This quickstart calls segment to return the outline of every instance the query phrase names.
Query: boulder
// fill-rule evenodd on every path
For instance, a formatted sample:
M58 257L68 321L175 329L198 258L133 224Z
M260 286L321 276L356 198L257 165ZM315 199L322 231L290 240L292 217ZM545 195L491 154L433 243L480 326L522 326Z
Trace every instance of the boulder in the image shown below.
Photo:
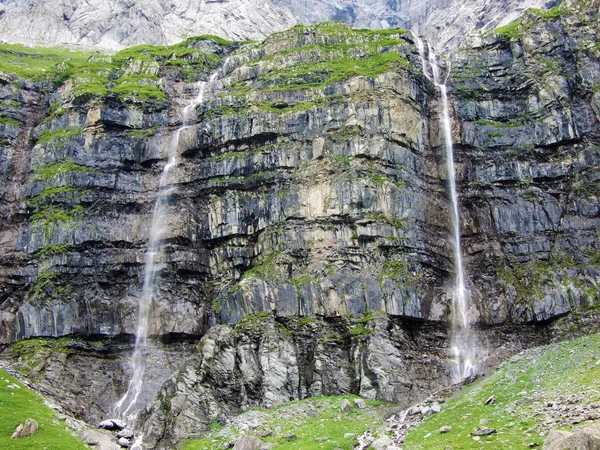
M34 419L28 418L25 422L18 425L11 437L11 439L16 439L28 437L36 433L38 429L38 423Z
M585 426L577 429L572 432L567 432L555 430L551 430L543 446L543 450L569 450L573 449L582 450L600 450L600 424L595 423L591 425Z
M115 430L119 431L124 429L127 425L122 421L118 419L108 419L103 421L98 424L98 428L110 430Z
M238 439L233 449L236 450L259 450L263 443L261 440L253 436L248 435L244 435Z
M117 434L117 438L120 438L131 439L134 437L134 433L132 430L125 428L124 428Z
M476 428L472 433L471 431L471 435L476 436L487 436L496 433L497 430L493 428L480 426Z
M356 406L360 409L363 409L367 407L367 405L364 399L354 399L354 402Z
M350 411L354 408L353 407L349 400L345 399L342 402L341 406L341 410L347 412L345 411Z
M377 439L371 444L371 448L375 450L387 450L390 446L394 445L393 441L388 436L384 436Z

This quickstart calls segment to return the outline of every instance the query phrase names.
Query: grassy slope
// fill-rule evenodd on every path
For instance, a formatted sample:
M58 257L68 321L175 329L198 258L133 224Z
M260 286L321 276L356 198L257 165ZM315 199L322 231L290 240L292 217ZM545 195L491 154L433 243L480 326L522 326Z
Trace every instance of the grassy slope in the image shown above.
M56 412L45 405L43 399L15 379L0 368L0 449L44 449L53 450L57 449L66 450L84 449L89 448L67 431L64 423L54 419ZM28 418L38 421L39 431L31 437L13 440L11 436L17 426ZM7 387L15 385L20 387L11 389Z
M344 438L345 434L359 435L369 429L375 429L382 425L385 412L389 409L380 402L366 400L368 407L364 409L359 409L355 407L350 412L342 412L340 407L344 399L352 400L359 397L350 395L329 397L317 397L289 403L269 410L261 409L254 409L265 414L262 425L256 432L266 429L272 431L273 435L261 439L267 442L277 443L277 450L329 450L340 449L349 450L353 448L356 443L355 437ZM221 430L215 429L207 438L199 439L190 439L183 443L183 450L209 450L219 448L224 443L238 436L237 431L226 428ZM296 435L294 439L288 441L285 436ZM327 438L320 442L315 439Z
M430 416L407 436L405 450L424 449L443 449L450 445L454 450L465 449L497 448L510 449L527 448L529 444L536 443L541 446L545 438L539 435L547 432L542 425L547 414L539 413L547 402L562 399L572 394L583 396L587 404L600 401L600 394L596 389L600 380L600 335L596 334L558 344L554 346L526 352L507 361L489 376L479 380L467 387L454 398L448 401L440 413ZM481 419L491 419L491 423L483 425L497 429L497 433L477 441L469 434L479 426ZM438 433L442 426L451 426L452 430L446 434ZM496 397L496 402L489 405L484 404L492 395Z

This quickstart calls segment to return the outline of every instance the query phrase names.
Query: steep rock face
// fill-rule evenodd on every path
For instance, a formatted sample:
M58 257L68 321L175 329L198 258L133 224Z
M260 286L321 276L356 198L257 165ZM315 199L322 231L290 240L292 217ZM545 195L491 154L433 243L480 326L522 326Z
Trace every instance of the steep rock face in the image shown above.
M130 371L126 357L134 329L150 223L160 176L186 100L204 92L194 117L178 135L178 164L170 173L171 196L149 328L153 341L148 357L156 371L144 387L149 402L160 389L159 403L145 412L146 433L161 445L202 432L209 423L250 405L268 406L308 395L352 392L405 404L449 381L446 322L450 312L453 273L437 91L422 73L421 61L410 34L401 29L355 31L337 22L296 27L259 42L236 46L219 39L191 39L180 45L127 50L112 56L88 55L80 65L75 55L49 72L53 75L24 81L4 75L2 183L8 188L1 207L10 220L2 226L1 307L2 345L26 338L79 335L85 342L34 360L35 383L55 396L78 415L92 421L108 414L112 403L123 393ZM545 324L556 317L597 305L597 222L598 94L597 3L577 12L574 5L546 14L531 12L518 26L483 35L460 54L450 78L465 255L481 342L488 342L492 360L548 337ZM17 344L34 346L4 356L23 367L39 350L31 339ZM502 329L487 325L520 324L508 343ZM81 373L81 367L94 367L98 378L93 387ZM191 84L216 71L215 78L203 85ZM78 410L73 399L83 398L90 408ZM96 339L106 341L98 348L86 345ZM201 340L198 350L185 342Z
M597 14L597 5L581 6L579 2L573 2L550 13L529 12L522 20L496 34L488 33L476 38L460 53L452 74L452 86L457 99L456 113L460 126L456 133L463 212L462 222L467 265L479 290L486 293L480 309L486 322L497 323L510 319L518 321L544 321L586 305L594 304L598 299L598 228L597 189L599 146L597 91L600 84Z
M317 2L309 4L292 0L281 0L275 3L279 6L285 5L301 23L316 23L331 19L342 20L355 27L379 28L400 27L415 30L424 35L439 51L454 52L461 43L465 35L476 30L490 30L501 24L508 23L516 19L528 8L548 8L557 5L560 1L536 0L506 0L502 1L482 0L463 2L452 0L393 0L384 2L379 0L360 0L351 3L340 1Z
M22 0L5 0L0 6L2 13L0 17L0 35L9 41L39 44L76 44L113 49L139 44L172 44L193 35L209 33L236 40L261 39L272 33L299 23L313 24L329 20L341 20L355 27L379 28L402 27L409 29L417 28L441 50L454 51L467 33L474 30L487 29L515 19L527 8L551 7L557 4L558 0L506 0L502 1L480 0L466 3L458 0L412 0L404 1L360 0L351 3L334 0L321 0L309 3L293 0L242 2L238 0L195 2L178 0L167 3L148 0L133 2L118 0L105 1L85 0L30 2Z
M32 2L21 0L7 0L3 2L0 20L0 35L10 42L21 42L31 44L75 44L114 50L141 44L172 44L191 36L210 33L236 40L260 39L272 32L284 29L298 22L290 13L268 1L203 1L177 0L172 2L111 0L107 1L83 0Z
M253 406L270 407L306 397L352 392L367 398L383 400L407 407L417 398L425 398L450 381L446 328L442 323L423 322L390 317L383 314L370 314L361 318L347 317L332 319L277 319L266 316L250 316L234 327L222 325L211 328L198 345L197 353L180 372L163 386L156 401L142 416L145 443L151 448L162 449L173 448L174 443L183 439L201 436L216 422L225 423L243 410ZM503 328L488 331L488 344L496 349L496 356L504 358L525 346L536 344L548 338L544 330Z

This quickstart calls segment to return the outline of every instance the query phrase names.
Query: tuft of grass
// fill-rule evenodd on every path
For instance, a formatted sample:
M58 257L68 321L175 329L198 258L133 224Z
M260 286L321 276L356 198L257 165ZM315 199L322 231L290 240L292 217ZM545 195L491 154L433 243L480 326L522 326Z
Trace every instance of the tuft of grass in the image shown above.
M79 165L70 160L66 160L62 162L55 162L45 166L35 169L33 173L33 181L47 181L59 175L71 172L94 172L90 167Z
M93 53L88 51L72 51L63 47L40 47L30 48L20 44L0 44L0 71L12 74L23 79L29 79L35 81L41 81L45 79L55 80L60 76L62 72L68 71L74 66L84 65Z
M42 449L81 450L90 448L70 434L65 428L65 424L55 419L55 411L46 406L43 399L0 368L0 448L17 450ZM11 436L17 426L28 418L38 421L39 431L32 436L12 441Z
M545 417L536 410L541 404L574 394L583 395L592 402L600 401L600 394L596 389L600 373L600 335L595 334L541 349L536 349L510 359L490 375L477 381L463 389L458 395L445 403L441 412L425 419L419 426L409 433L403 448L407 450L444 448L450 444L454 450L479 449L484 447L509 449L528 448L534 443L541 447L545 438L539 436ZM470 433L479 426L481 418L492 420L487 426L497 429L496 433L475 442ZM453 429L444 435L439 432L440 427L451 425ZM493 395L496 401L488 405L484 404Z
M21 122L13 118L5 117L0 117L0 125L20 126L21 124Z
M50 129L45 130L38 136L37 141L39 143L43 143L58 140L65 140L70 138L74 136L78 136L82 134L84 130L78 129L71 129L61 128L53 131L49 130Z
M521 27L523 20L519 19L504 26L499 27L494 30L496 34L500 35L508 39L520 39L523 35L523 31Z

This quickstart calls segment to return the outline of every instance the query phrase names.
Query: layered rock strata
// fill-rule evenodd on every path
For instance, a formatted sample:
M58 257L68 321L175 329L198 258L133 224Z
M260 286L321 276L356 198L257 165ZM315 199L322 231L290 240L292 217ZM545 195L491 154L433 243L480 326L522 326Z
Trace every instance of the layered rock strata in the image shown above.
M162 243L165 248L148 330L153 339L147 401L161 394L145 414L145 432L158 446L201 433L211 423L248 406L269 406L310 395L350 392L408 405L449 381L446 321L450 313L453 273L437 91L422 73L421 61L410 34L403 30L355 30L336 22L296 27L258 42L239 45L213 38L192 39L174 47L142 47L107 56L89 54L81 64L74 54L49 77L2 76L2 211L9 220L1 224L1 341L6 347L20 340L3 356L80 417L95 421L104 417L125 389L146 247L158 182L183 99L197 95L195 83L220 67L192 121L179 137L179 164L168 183L174 188ZM490 361L551 337L549 321L597 306L598 248L599 66L597 2L574 2L548 12L530 11L518 24L477 36L457 56L448 81L451 97L465 259L480 338L490 351ZM77 375L94 366L95 380ZM74 403L83 394L86 408Z

